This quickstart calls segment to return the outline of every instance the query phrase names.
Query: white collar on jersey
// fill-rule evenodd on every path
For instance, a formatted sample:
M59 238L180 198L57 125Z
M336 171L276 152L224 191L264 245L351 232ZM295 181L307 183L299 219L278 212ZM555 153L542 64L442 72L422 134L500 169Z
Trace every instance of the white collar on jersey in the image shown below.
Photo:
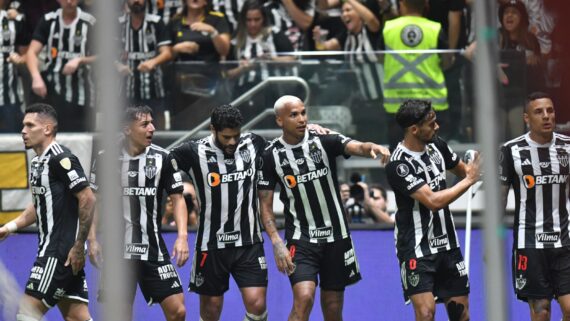
M425 153L427 149L427 143L426 145L426 149L423 150L425 151L419 152L413 151L404 146L405 145L401 142L400 141L397 148L399 148L403 150L407 153L411 155L415 158L419 159Z
M555 140L555 135L553 134L552 140L549 142L545 144L540 144L531 139L530 135L530 131L525 134L525 138L529 145L535 147L548 147L554 144Z
M304 137L302 141L295 145L292 145L285 142L282 135L279 137L279 141L284 145L284 147L292 149L300 146L304 144L308 140L309 136L308 130L306 128L305 132Z

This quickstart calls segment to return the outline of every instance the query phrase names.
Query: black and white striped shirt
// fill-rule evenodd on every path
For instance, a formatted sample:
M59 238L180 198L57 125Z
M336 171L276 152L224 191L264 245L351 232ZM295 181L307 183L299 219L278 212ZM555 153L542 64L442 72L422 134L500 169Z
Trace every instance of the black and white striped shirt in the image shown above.
M54 142L46 148L42 155L37 155L32 159L29 178L32 195L32 200L35 208L38 230L39 246L37 256L42 257L46 256L66 260L69 251L75 243L79 227L78 200L74 195L89 186L88 182L78 158L65 147Z
M286 9L285 6L278 1L272 1L266 3L266 9L269 13L270 24L275 33L281 32L285 34L293 46L295 51L303 50L304 37L305 33L302 29L298 27ZM315 16L316 0L301 0L294 3L303 2L303 7L296 6L305 13L313 17Z
M400 260L407 260L413 258L418 258L459 248L459 244L452 215L448 206L434 212L410 196L426 183L434 193L446 189L446 170L453 169L460 161L458 157L444 141L437 136L432 143L428 144L424 152L415 152L408 149L400 143L394 151L386 168L388 181L394 191L398 210L396 217L395 239L397 255Z
M168 151L152 143L142 154L135 156L130 156L124 149L121 153L119 161L122 196L123 216L125 220L124 258L147 261L166 261L170 259L166 245L161 235L160 231L162 216L162 196L165 191L169 195L183 192L182 174L177 171L176 161L173 160ZM91 186L95 191L99 190L96 167L97 162L95 159L90 179Z
M17 69L15 65L7 61L8 57L13 53L17 53L17 46L27 46L27 39L24 28L23 17L22 15L18 15L15 19L9 19L5 10L0 10L0 49L1 53L0 64L0 75L1 79L0 94L0 106L11 104L18 104L22 102L18 92L19 86L17 75Z
M165 89L163 83L163 73L161 67L157 66L153 71L144 73L137 70L139 64L158 55L160 47L171 45L171 41L168 36L165 26L158 15L146 14L142 26L137 30L132 27L131 22L131 16L127 14L119 18L121 26L121 44L123 52L122 60L131 70L133 74L126 77L124 88L127 98L137 101L163 98L165 95Z
M261 156L267 142L260 136L250 133L242 133L234 156L227 155L215 144L213 135L198 141L187 142L175 148L171 153L178 163L181 170L189 173L195 185L200 204L200 220L196 240L196 248L205 251L214 249L231 248L244 246L263 242L259 218L256 183L257 173L260 168Z
M175 16L177 13L181 12L183 5L182 0L148 0L147 3L147 13L157 15L161 17L165 25L169 22L171 18Z
M372 32L363 26L361 32L357 34L353 34L345 30L337 39L343 49L347 52L346 56L346 60L357 75L358 84L362 97L368 100L374 100L382 97L382 87L383 69L378 57L374 52L379 49L380 32Z
M89 64L81 64L76 72L71 75L64 75L62 71L67 62L75 58L90 56L93 54L91 45L96 18L77 7L77 17L70 25L63 24L62 9L45 14L39 22L33 35L33 39L43 44L47 51L46 66L46 70L42 73L48 87L48 91L52 91L61 96L68 102L80 106L93 106L95 97L94 93L95 87L92 81L91 68Z
M569 215L570 209L569 192L570 188L568 180L570 173L569 159L570 149L570 137L555 133L551 142L544 144L539 144L533 141L528 133L504 144L501 149L499 163L499 177L501 182L506 185L512 185L515 193L514 249L529 248L557 248L570 246L570 237Z
M336 157L342 155L347 157L344 152L346 144L352 140L340 134L319 135L308 131L302 141L296 145L287 144L282 137L272 141L263 153L263 171L258 183L258 188L262 190L273 190L278 183L281 187L280 198L284 205L284 210L286 226L285 236L286 240L299 240L314 243L328 243L349 237L349 231L344 208L341 201L336 170Z

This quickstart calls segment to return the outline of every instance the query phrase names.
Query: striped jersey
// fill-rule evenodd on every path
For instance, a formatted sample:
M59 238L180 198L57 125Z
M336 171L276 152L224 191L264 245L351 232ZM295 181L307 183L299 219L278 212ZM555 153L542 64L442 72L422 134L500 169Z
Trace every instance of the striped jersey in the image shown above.
M177 170L177 165L168 152L157 145L151 144L143 153L131 157L123 148L119 160L120 181L122 190L122 198L123 216L125 221L124 258L129 259L148 261L169 261L170 257L165 243L160 232L162 216L162 197L165 190L168 195L177 193L181 194L183 190L182 176ZM96 192L99 188L96 167L97 159L93 163L90 179L91 186Z
M14 19L9 19L6 10L0 10L0 50L1 54L0 59L0 79L1 83L0 90L0 106L11 104L18 104L22 102L18 92L19 88L19 83L17 77L17 66L7 61L8 57L13 53L17 53L17 46L28 46L28 41L24 27L23 16L19 15Z
M152 72L141 72L137 70L139 64L155 57L159 54L159 47L172 44L168 36L165 26L158 15L146 14L143 23L139 29L134 29L131 24L131 17L128 13L118 18L121 25L121 45L123 53L121 57L121 62L127 65L133 73L125 78L124 90L127 98L137 101L164 98L165 92L162 69L159 65Z
M31 39L41 42L47 50L45 65L46 70L42 74L48 88L64 98L68 102L80 106L93 107L95 98L94 93L95 87L91 75L91 67L88 63L80 65L74 73L66 76L62 72L66 63L75 58L93 56L92 49L93 33L95 25L95 19L92 15L77 8L77 17L68 25L64 24L61 9L47 13L41 18Z
M284 205L285 223L285 240L299 240L314 243L328 243L349 237L349 231L344 208L341 201L336 170L336 157L341 155L348 157L344 152L346 144L352 139L339 134L319 135L311 131L307 131L302 141L296 145L287 144L281 137L272 141L263 153L263 171L258 183L259 189L273 190L278 183L281 189L280 198Z
M200 220L196 240L196 248L205 251L214 249L231 248L239 247L263 242L259 218L256 183L257 173L260 168L261 156L267 142L260 136L250 133L242 133L234 155L227 155L215 144L213 134L201 140L187 142L175 148L171 153L178 163L181 170L189 173L195 185L200 205Z
M78 158L65 147L53 142L42 154L34 157L31 162L29 182L32 194L32 199L36 213L36 222L39 232L38 236L39 240L38 257L47 256L65 260L76 240L79 227L78 200L74 195L89 186L88 182Z
M423 152L415 152L408 149L400 143L394 151L386 168L388 181L394 191L398 210L396 217L395 238L397 255L400 260L405 260L422 257L459 248L459 244L452 215L448 206L434 212L410 196L422 186L427 185L435 192L446 189L446 170L453 169L460 161L458 156L448 147L447 143L437 136L432 143L428 144Z
M270 1L264 4L269 15L270 24L275 33L282 32L287 36L295 51L299 51L303 50L303 44L306 36L302 29L297 26L293 19L284 6L280 1ZM314 18L316 12L316 0L301 0L294 2L300 10ZM298 6L299 3L303 3L303 7Z
M515 249L528 248L557 248L570 246L570 235L569 216L570 208L568 179L570 172L569 162L570 146L570 137L554 133L552 141L546 144L539 144L533 141L528 133L504 144L501 148L499 162L499 179L505 185L512 185L515 194L514 245Z
M368 100L374 100L382 97L382 83L383 71L382 66L375 51L379 49L380 32L372 32L363 26L361 31L357 34L353 34L346 30L338 37L338 41L347 53L345 58L350 64L351 68L356 74L361 95Z
M164 23L164 24L168 24L171 18L172 18L178 13L182 11L183 1L181 0L151 0L147 2L147 13L157 15L161 17Z

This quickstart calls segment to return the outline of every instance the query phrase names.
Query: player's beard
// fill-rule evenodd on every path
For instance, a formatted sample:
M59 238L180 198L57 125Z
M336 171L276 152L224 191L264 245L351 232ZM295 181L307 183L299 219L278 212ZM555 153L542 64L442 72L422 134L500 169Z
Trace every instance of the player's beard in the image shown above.
M129 7L129 8L132 13L137 14L143 13L145 9L145 5L138 4L134 4Z

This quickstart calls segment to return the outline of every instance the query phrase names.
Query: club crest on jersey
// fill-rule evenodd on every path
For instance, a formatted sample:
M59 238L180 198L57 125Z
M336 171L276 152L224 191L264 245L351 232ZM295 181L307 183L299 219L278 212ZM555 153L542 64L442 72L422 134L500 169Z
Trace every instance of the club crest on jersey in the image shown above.
M73 37L74 45L76 46L80 46L83 39L83 37L80 29L77 29L76 32L75 36Z
M251 156L249 151L247 150L241 150L239 153L244 162L249 163L251 162Z
M203 285L204 281L204 276L200 273L198 273L195 277L195 282L194 282L196 286L197 287L201 287L199 286Z
M317 144L313 142L313 143L310 144L309 149L310 156L314 163L321 163L322 159L322 153Z
M157 172L156 161L154 158L151 158L147 157L145 166L144 168L145 172L145 176L150 179L154 178Z
M398 175L398 176L403 177L407 176L409 173L409 167L405 164L401 164L396 167L396 171Z
M71 162L69 158L68 157L64 157L66 158L61 159L59 163L64 169L69 170L71 169Z
M569 163L569 158L567 154L563 155L558 155L557 157L559 162L562 167L567 167Z
M441 164L441 161L437 154L429 154L430 160L436 164Z

